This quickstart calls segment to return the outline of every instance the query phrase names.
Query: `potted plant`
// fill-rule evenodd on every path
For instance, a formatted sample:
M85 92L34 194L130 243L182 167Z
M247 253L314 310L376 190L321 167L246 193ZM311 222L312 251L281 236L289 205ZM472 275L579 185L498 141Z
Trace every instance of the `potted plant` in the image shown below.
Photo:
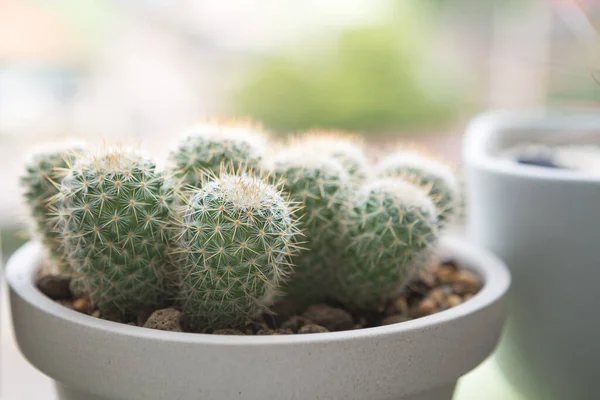
M600 347L596 344L600 329L600 324L595 316L598 299L597 283L600 279L597 229L600 219L597 209L600 198L600 180L593 170L576 171L562 166L557 154L566 154L563 146L596 143L600 122L597 115L541 112L526 113L490 113L477 118L468 129L464 144L464 160L467 176L469 205L468 210L468 230L471 240L494 252L508 264L513 278L507 327L496 358L506 377L530 399L597 399L597 361L600 357ZM579 160L563 159L568 164L587 161L579 151ZM509 149L524 149L518 154Z
M166 171L158 171L151 160L133 151L113 149L98 155L79 149L40 154L30 162L23 182L44 246L37 240L22 247L10 260L7 271L15 333L21 351L38 369L55 379L60 400L153 399L327 399L451 399L457 379L480 363L495 348L504 319L504 298L510 278L502 264L491 255L460 240L439 237L458 206L458 187L445 166L414 154L394 153L373 172L359 143L340 135L309 134L277 149L255 128L215 124L200 126L187 133L171 153ZM42 265L50 261L60 273L39 275ZM262 167L270 172L269 179L257 170Z

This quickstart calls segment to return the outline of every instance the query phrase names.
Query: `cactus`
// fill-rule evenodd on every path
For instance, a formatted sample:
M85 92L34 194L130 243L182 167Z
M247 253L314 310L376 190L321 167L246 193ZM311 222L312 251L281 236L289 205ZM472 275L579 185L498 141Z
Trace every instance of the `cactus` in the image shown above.
M167 227L169 215L168 202L173 194L163 189L165 178L161 173L156 172L154 163L136 153L120 149L114 149L99 157L91 156L77 160L70 172L63 180L56 201L58 212L58 224L61 228L69 261L74 271L71 286L75 293L89 298L92 304L102 311L118 311L125 315L134 315L141 310L158 308L163 305L169 260L167 252Z
M269 168L280 181L293 200L297 201L302 207L300 211L302 229L306 242L302 245L308 250L295 259L294 275L290 281L282 290L299 305L326 300L334 277L333 270L339 262L339 251L343 235L344 225L337 214L347 199L350 180L346 171L336 159L320 154L318 150L305 146L289 147L280 153Z
M337 160L345 169L351 180L358 184L362 183L370 174L370 165L367 157L363 149L363 144L359 137L352 135L339 132L321 131L312 131L296 139L295 146L306 147L330 156Z
M198 125L185 133L175 150L169 154L169 168L173 176L180 179L186 184L196 187L201 183L206 173L218 174L223 166L228 167L232 166L236 168L243 165L248 168L257 168L262 160L265 149L266 137L259 129L248 125L222 124L215 123Z
M181 270L180 286L180 302L187 327L192 330L201 330L227 328L239 326L254 318L267 308L273 295L292 270L290 258L296 251L297 224L294 216L295 206L284 198L276 188L257 177L251 176L247 171L234 175L224 174L203 184L201 189L194 190L180 212L181 218L176 229L175 253L179 255L178 264Z
M394 179L381 179L373 182L363 187L351 206L345 209L344 216L351 222L347 235L348 239L344 260L336 270L337 277L335 298L351 309L364 310L377 309L385 299L409 281L415 274L430 263L438 233L434 204L423 190L409 183Z
M397 177L401 179L412 183L426 190L436 206L440 227L445 227L453 221L459 212L461 200L459 183L456 177L450 168L442 163L427 158L417 153L411 152L397 152L383 159L377 166L376 173L377 177Z
M72 164L75 157L82 152L84 147L83 143L72 141L66 141L41 147L31 155L26 164L25 174L21 178L21 185L24 189L24 197L30 209L35 228L33 236L38 237L46 247L55 268L61 273L66 274L70 273L70 268L64 257L60 233L56 228L55 211L51 205L51 199L57 195L61 181L68 167Z

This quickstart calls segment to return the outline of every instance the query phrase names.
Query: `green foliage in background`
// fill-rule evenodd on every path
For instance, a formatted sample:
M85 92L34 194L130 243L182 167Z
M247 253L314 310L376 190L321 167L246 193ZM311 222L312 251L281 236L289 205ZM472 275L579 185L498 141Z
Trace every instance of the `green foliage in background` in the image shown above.
M434 126L448 120L458 108L463 91L449 90L446 82L440 87L436 85L448 74L444 67L427 65L428 52L433 50L428 46L426 30L427 16L414 6L395 9L391 17L376 25L352 28L342 32L333 45L324 52L319 52L317 44L324 39L312 37L306 44L300 44L287 52L262 62L244 81L239 92L235 93L233 100L235 112L262 120L269 128L285 131L312 128L340 128L353 130L390 131L401 127ZM311 54L299 54L302 48L312 48Z

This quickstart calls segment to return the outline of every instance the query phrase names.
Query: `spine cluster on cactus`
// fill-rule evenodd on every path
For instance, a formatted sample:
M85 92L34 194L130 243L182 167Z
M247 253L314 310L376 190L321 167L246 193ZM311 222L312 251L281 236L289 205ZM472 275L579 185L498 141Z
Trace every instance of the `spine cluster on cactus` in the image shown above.
M353 182L359 184L366 180L370 173L370 167L368 159L363 148L363 144L360 138L356 136L340 132L330 131L311 131L304 135L300 136L294 146L305 148L327 155L337 160L344 168Z
M202 181L206 173L218 174L223 167L228 168L232 166L236 168L243 166L249 168L258 168L265 153L266 135L257 127L232 124L225 124L215 123L213 124L201 124L191 129L184 134L177 146L169 155L169 168L172 175L182 180L186 184L196 188Z
M432 160L414 152L398 152L390 155L382 160L376 168L376 174L380 177L395 177L405 181L410 182L424 189L435 203L438 217L441 226L447 226L456 216L459 210L461 201L459 182L450 168L442 163Z
M277 289L292 272L291 258L296 251L297 226L293 214L296 207L284 198L275 187L256 177L244 173L237 175L225 174L203 184L201 188L192 192L191 197L183 207L176 234L177 242L175 252L179 257L178 263L182 269L181 274L179 299L187 326L193 330L214 329L242 325L265 309Z
M339 161L307 146L296 146L281 152L269 168L280 181L293 200L297 201L302 207L300 213L302 230L305 235L305 242L302 246L308 249L296 258L294 276L284 288L286 294L298 303L323 300L328 296L332 283L334 266L341 261L339 251L345 223L339 218L339 212L348 199L350 180L348 174Z
M348 307L355 309L374 309L419 271L430 263L433 248L437 242L438 232L434 204L424 191L410 183L391 179L381 179L373 182L363 187L360 193L346 212L347 217L351 223L348 230L344 261L337 269L336 297Z
M58 193L61 181L65 174L67 169L73 162L74 158L83 151L84 145L79 142L70 141L62 143L47 145L34 152L26 163L25 173L21 178L21 184L24 189L24 197L31 211L32 218L35 225L35 234L45 246L56 268L62 273L70 273L70 268L64 257L60 232L56 229L55 214L51 201Z
M169 198L172 194L163 190L164 177L156 171L154 163L135 153L122 150L112 150L99 157L91 156L79 159L63 180L56 200L59 218L59 224L64 240L67 258L73 270L72 287L77 294L89 297L90 301L101 310L113 310L132 315L143 309L160 307L164 300L169 258L167 253L169 212Z

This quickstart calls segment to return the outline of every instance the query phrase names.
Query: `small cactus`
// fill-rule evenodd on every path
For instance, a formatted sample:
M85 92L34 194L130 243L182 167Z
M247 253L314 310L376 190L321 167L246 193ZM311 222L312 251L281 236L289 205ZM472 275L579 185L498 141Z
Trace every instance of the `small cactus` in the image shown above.
M293 200L300 204L301 228L306 237L303 245L307 250L295 259L294 275L288 284L283 289L287 295L299 304L321 301L328 296L334 275L333 270L340 261L339 250L345 224L340 219L338 213L347 200L350 182L348 174L339 161L305 146L296 146L281 152L269 168L280 181Z
M330 156L337 160L344 168L348 174L351 180L358 184L362 183L370 174L370 163L364 151L362 142L359 137L344 133L339 132L319 131L312 131L297 138L297 142L295 146L307 148Z
M434 204L421 189L409 183L394 179L381 179L364 186L351 206L345 210L345 216L351 223L348 231L344 262L338 265L335 297L349 308L361 310L376 309L383 301L411 279L419 271L430 263L433 247L437 241L438 233Z
M257 168L261 162L265 151L266 137L258 128L242 125L213 123L215 124L201 124L191 129L184 134L177 147L169 156L169 170L174 177L180 179L186 184L197 188L206 174L218 174L223 167L228 168L232 166L236 168L243 166L250 168Z
M396 177L414 184L426 190L436 206L440 227L445 227L453 221L459 212L461 200L460 191L460 186L457 178L450 168L442 163L427 158L417 153L411 152L398 152L390 155L383 159L378 165L376 169L376 175L379 177Z
M60 232L56 229L55 212L51 204L52 198L57 195L61 181L65 174L68 167L72 165L75 157L82 152L84 147L83 143L72 141L68 141L44 146L32 154L26 164L25 174L21 178L21 185L24 189L24 197L30 209L35 228L34 236L38 237L45 246L58 272L65 274L70 273L70 268L64 257Z
M191 191L191 196L180 212L181 220L175 230L176 243L174 251L179 256L178 263L180 267L180 301L186 325L193 330L219 329L239 326L253 319L268 306L273 294L292 271L290 258L296 251L295 238L298 233L294 216L294 205L284 199L278 190L258 177L243 172L236 175L224 174L203 184L201 189Z
M165 177L156 171L154 163L136 153L117 149L98 157L90 156L78 160L63 181L56 199L59 222L64 239L67 256L74 272L71 286L75 293L86 297L102 311L115 310L127 315L135 315L139 310L159 308L163 305L169 260L167 252L167 227L169 216L168 200L172 193L163 190Z

